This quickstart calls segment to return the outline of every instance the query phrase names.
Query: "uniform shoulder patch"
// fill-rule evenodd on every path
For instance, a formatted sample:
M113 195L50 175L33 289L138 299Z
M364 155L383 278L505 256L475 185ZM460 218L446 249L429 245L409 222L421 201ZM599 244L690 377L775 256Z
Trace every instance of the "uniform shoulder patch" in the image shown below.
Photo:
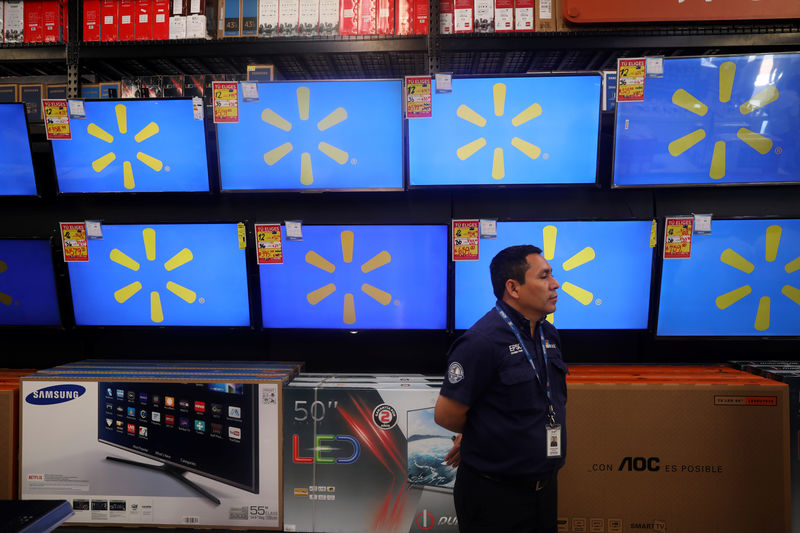
M461 364L457 362L453 362L449 365L447 374L448 380L451 384L456 384L464 379L464 370Z

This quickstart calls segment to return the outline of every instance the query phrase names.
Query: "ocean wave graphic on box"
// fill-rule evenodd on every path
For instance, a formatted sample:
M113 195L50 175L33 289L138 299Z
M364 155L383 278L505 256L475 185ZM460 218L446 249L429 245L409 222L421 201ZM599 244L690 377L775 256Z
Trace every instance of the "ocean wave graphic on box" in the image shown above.
M433 408L409 410L407 414L408 420L407 459L408 463L407 476L409 483L438 487L453 488L457 469L444 464L444 458L453 446L453 438L455 434L440 427L433 421Z
M800 335L800 220L785 220L714 220L712 235L693 236L692 257L687 260L664 260L658 326L658 335L733 335L737 336L780 335Z
M800 54L771 54L732 57L665 59L663 78L647 78L644 102L619 103L617 113L614 182L618 185L757 183L800 181L800 144L791 131L798 118L797 104L800 99L796 86L800 78Z
M604 221L600 222L499 222L497 239L480 240L480 261L464 261L456 263L456 329L467 329L494 306L495 298L491 289L488 266L494 256L505 247L520 244L537 244L553 269L553 275L560 284L559 299L556 312L546 318L561 329L643 329L647 327L652 256L652 250L649 245L651 221Z
M104 240L89 240L89 262L79 265L71 263L69 267L77 325L216 325L243 326L249 324L249 310L244 250L239 250L237 229L235 224L195 224L197 225L103 226Z
M153 100L149 101L126 101L86 102L86 120L72 120L73 138L69 140L54 141L53 149L60 192L153 192L176 191L207 191L209 187L203 121L194 120L191 100ZM202 149L198 158L198 146Z
M304 226L304 241L284 241L284 265L265 265L260 267L264 327L302 328L307 327L337 328L436 329L445 327L446 292L446 226Z
M0 325L58 325L60 321L50 243L44 240L0 240Z
M221 182L223 190L402 188L402 141L401 83L396 81L387 81L280 83L258 84L259 101L240 101L239 123L218 125Z
M434 94L434 113L432 119L409 121L410 185L426 185L552 183L592 183L596 177L600 87L600 76L562 76L558 77L537 77L462 79L453 80L453 92L449 94Z

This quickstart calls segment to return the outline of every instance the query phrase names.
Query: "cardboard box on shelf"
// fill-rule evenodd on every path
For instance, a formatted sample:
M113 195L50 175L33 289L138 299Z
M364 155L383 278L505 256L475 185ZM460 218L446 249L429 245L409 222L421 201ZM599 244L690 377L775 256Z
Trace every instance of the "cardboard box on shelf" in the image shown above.
M45 0L43 3L43 42L63 42L65 34L63 30L62 11L61 1L55 0Z
M185 16L170 16L169 39L173 40L187 39L187 17Z
M396 7L396 35L408 35L413 34L414 28L414 0L397 0Z
M23 0L6 0L3 2L4 12L3 16L4 30L4 41L7 43L19 43L24 42L25 25L24 6Z
M277 36L278 25L279 21L279 0L259 0L258 36L264 38L269 38ZM338 12L337 19L338 21Z
M298 26L299 24L299 0L280 0L279 5L279 23L278 36L285 37L297 36L299 32Z
M224 6L224 37L237 37L241 36L241 4L240 0L225 0L223 4Z
M534 23L536 32L553 32L558 31L558 25L561 18L561 4L560 0L534 0Z
M356 32L360 35L371 35L376 33L376 12L377 0L358 0L357 9L358 31Z
M453 33L454 1L452 0L440 0L440 6L439 21L440 23L439 32L445 35Z
M43 0L25 0L23 9L24 15L24 42L31 43L36 43L43 42Z
M264 379L253 376L258 372L230 373L223 369L149 374L145 368L139 372L93 373L89 368L85 372L47 373L24 377L21 387L22 417L21 495L23 499L68 499L76 513L67 523L110 526L210 527L232 529L281 529L280 489L282 384L289 376L285 373ZM53 434L62 435L62 444L56 447L51 445ZM80 481L66 485L64 479Z
M19 84L19 97L21 102L25 103L27 116L29 121L43 121L41 100L44 96L44 84L32 83L34 84Z
M299 35L305 37L317 36L319 32L319 0L299 0Z
M11 500L19 498L19 486L18 482L19 466L18 458L19 450L19 384L2 383L0 387L0 500Z
M514 31L514 0L495 0L495 31L499 33Z
M256 36L258 33L258 0L241 0L242 20L242 36Z
M429 0L413 0L413 17L414 23L413 34L418 35L427 35L429 32Z
M106 42L112 42L118 40L119 21L118 16L119 3L115 0L101 0L100 13L100 31L101 41Z
M19 90L17 84L0 84L0 103L11 103L20 101L19 98Z
M153 0L136 0L135 33L135 40L140 41L153 39Z
M454 0L454 33L473 33L474 24L474 19L473 0Z
M121 83L118 81L114 82L103 82L99 83L99 93L101 99L113 99L120 98L121 90Z
M169 39L169 0L152 0L153 4L153 40L165 40Z
M474 0L474 14L475 18L474 25L474 33L493 33L495 30L495 4L494 0Z
M186 39L204 39L206 35L207 20L205 15L190 14L186 19Z
M319 34L323 36L332 36L339 35L339 0L319 0Z
M118 9L118 41L131 41L135 40L135 29L136 9L135 0L119 0Z
M513 0L514 4L514 28L516 32L529 32L538 31L536 27L536 22L538 19L535 7L535 0Z
M68 94L67 84L48 84L45 90L47 99L66 99Z

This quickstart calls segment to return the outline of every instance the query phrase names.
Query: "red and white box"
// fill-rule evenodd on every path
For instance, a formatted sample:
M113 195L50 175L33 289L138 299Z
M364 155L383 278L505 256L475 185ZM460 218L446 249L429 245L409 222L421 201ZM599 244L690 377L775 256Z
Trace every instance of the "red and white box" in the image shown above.
M95 42L100 41L100 13L101 11L100 0L83 0L83 41L88 42Z
M340 35L358 35L358 14L359 0L340 0Z
M376 16L377 0L359 0L358 9L358 35L372 35L376 33Z
M495 31L499 33L510 32L514 32L514 0L495 0Z
M136 6L135 0L119 0L118 5L118 41L131 41L135 40L135 28Z
M414 4L414 28L413 33L416 35L427 35L429 32L429 0L413 0Z
M118 41L118 11L119 5L117 0L101 0L101 41L106 42Z
M531 32L535 31L534 0L514 0L514 29L518 32Z
M454 33L472 33L474 20L473 13L473 0L454 0Z
M62 42L64 35L62 28L62 6L60 1L56 0L46 0L43 5L43 42Z
M377 22L376 33L380 35L390 35L394 33L395 20L394 0L377 0Z
M137 0L136 3L135 30L135 40L139 41L146 40L152 40L153 36L152 13L153 9L152 0Z
M413 0L397 0L396 5L396 35L408 35L413 34L414 17Z
M440 25L439 30L440 34L453 34L454 0L440 0L440 10L439 19Z
M24 42L33 43L43 42L43 0L26 0L24 3Z
M165 40L169 39L169 7L170 0L152 0L153 12L153 40Z

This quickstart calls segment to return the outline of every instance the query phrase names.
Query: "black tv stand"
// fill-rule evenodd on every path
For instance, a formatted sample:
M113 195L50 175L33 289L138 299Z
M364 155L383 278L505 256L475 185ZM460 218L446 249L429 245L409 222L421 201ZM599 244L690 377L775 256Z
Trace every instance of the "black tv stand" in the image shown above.
M109 456L105 459L113 461L162 472L175 479L214 503L216 505L220 505L221 501L212 494L195 483L184 477L186 470L181 468L165 464L157 465L153 465L132 460Z

